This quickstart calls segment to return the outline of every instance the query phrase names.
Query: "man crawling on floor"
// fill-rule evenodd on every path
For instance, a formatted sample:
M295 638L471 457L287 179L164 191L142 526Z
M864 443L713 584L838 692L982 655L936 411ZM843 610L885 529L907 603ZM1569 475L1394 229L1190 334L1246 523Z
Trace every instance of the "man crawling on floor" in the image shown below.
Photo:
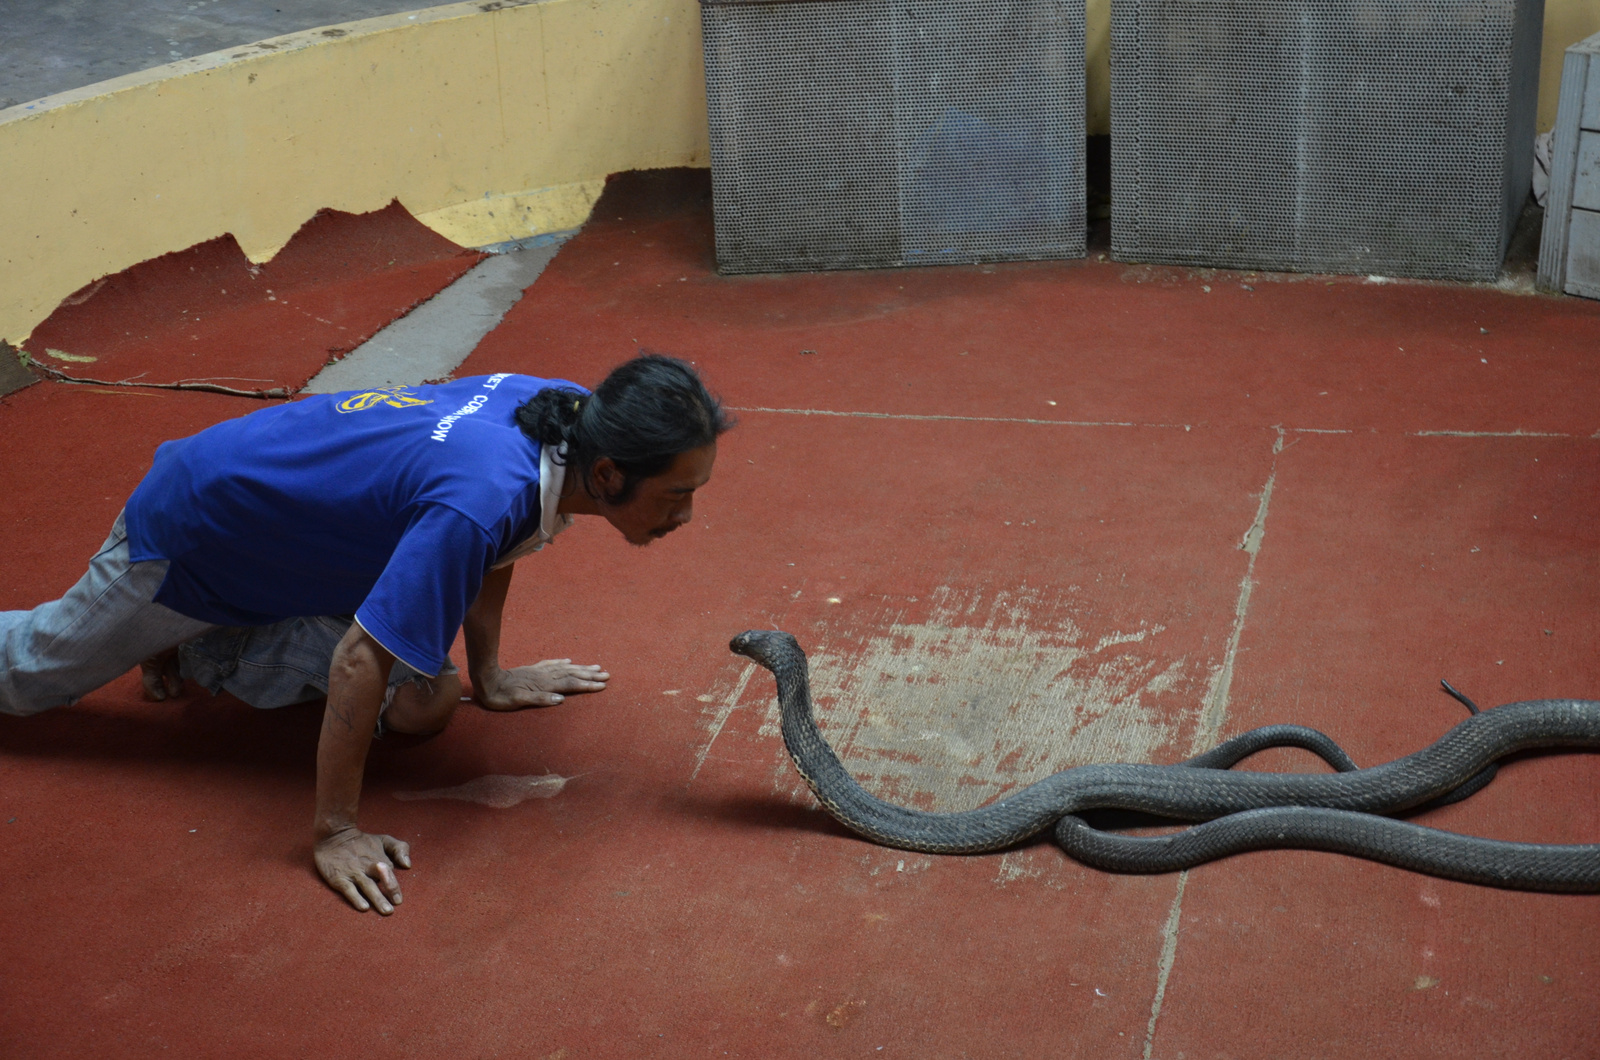
M566 695L603 691L610 675L599 667L558 659L506 670L498 665L502 611L515 562L546 545L578 515L601 516L634 545L646 545L691 521L694 494L711 476L719 437L732 422L690 366L673 358L647 355L622 363L592 393L570 382L503 373L434 385L316 396L254 412L162 446L81 580L64 597L27 611L0 612L0 712L24 716L72 703L139 664L149 698L173 697L186 677L265 709L327 696L316 767L315 862L323 879L357 909L390 914L403 897L394 870L411 866L408 843L359 829L357 814L367 752L376 728L427 735L447 726L464 690L447 652L462 631L474 699L484 710L509 711L559 704Z

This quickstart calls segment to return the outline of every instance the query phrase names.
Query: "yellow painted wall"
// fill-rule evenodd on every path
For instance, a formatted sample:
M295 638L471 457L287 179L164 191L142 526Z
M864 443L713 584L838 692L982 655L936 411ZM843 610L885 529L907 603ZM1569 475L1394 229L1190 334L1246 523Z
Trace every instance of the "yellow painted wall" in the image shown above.
M267 259L320 207L364 213L395 199L446 234L470 242L490 242L582 223L606 174L640 168L709 164L696 0L503 0L497 3L464 3L292 35L144 72L0 112L0 337L17 344L67 295L104 274L230 232L254 261Z
M1086 130L1088 135L1110 135L1110 87L1109 80L1110 0L1086 0L1086 52L1085 59L1086 81Z
M1564 51L1571 45L1600 32L1600 0L1545 0L1546 4L1542 48L1540 87L1537 122L1539 131L1548 131L1554 127Z
M95 278L229 232L255 261L268 259L319 208L372 211L397 198L415 215L458 242L478 245L581 224L608 173L641 168L709 164L697 0L494 0L457 4L300 33L135 74L0 112L0 338L17 344L68 295ZM1563 49L1600 29L1600 0L1547 0L1538 126L1552 127ZM1109 132L1109 0L1088 0L1088 131Z

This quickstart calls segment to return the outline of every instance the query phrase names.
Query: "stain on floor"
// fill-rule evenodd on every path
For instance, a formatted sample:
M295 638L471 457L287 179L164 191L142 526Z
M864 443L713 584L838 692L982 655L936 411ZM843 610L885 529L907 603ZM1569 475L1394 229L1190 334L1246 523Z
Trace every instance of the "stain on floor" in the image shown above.
M929 600L883 600L878 611L861 616L860 638L835 634L811 652L811 687L821 727L846 766L875 794L900 804L935 810L966 810L1066 767L1094 762L1148 762L1174 741L1183 707L1166 699L1185 678L1185 658L1163 656L1160 625L1090 637L1072 620L1073 594L1024 587L987 593L939 587ZM761 735L780 736L776 700L767 704ZM780 790L796 790L793 770L780 765L774 778Z
M526 776L486 775L455 786L417 791L394 791L394 798L404 801L453 800L470 802L498 809L510 808L530 799L548 799L559 795L571 778L553 774Z

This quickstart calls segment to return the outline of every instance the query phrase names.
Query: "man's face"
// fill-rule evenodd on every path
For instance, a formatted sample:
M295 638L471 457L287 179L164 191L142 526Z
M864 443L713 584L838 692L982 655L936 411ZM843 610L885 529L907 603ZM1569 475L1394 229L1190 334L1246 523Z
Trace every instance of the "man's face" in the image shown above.
M692 520L694 492L709 480L716 455L716 443L676 455L670 467L663 473L640 481L632 497L617 506L598 501L601 513L633 545L644 546ZM607 470L600 465L610 463L603 460L596 465L597 477L604 488L605 470L618 473L613 464Z

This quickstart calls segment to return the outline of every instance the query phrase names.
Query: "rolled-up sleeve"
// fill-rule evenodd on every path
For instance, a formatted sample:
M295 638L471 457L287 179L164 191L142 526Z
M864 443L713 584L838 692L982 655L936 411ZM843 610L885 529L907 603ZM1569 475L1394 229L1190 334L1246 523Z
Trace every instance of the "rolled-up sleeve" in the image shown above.
M480 590L484 573L494 558L498 547L490 534L462 514L447 506L429 505L422 510L399 541L384 570L355 615L360 625L392 654L425 675L439 674L467 611Z

